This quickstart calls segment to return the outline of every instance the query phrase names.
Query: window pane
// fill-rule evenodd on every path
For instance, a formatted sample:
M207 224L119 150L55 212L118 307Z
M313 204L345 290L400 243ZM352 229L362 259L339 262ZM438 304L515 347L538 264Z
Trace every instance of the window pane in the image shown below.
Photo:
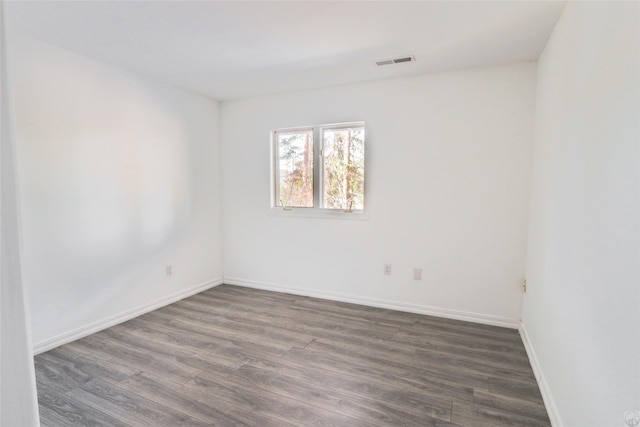
M323 161L322 180L323 186L322 195L323 207L333 209L364 209L364 127L351 127L349 128L325 129L323 133Z
M286 132L278 132L276 139L278 156L277 161L278 182L276 196L280 199L275 201L277 206L302 207L313 207L313 131L305 130Z

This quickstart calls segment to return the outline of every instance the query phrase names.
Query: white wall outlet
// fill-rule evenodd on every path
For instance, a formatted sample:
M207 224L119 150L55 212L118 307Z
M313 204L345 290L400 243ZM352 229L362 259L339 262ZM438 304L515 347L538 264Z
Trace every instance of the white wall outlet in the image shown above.
M422 280L422 268L414 268L413 273L413 279L416 280Z
M386 275L390 276L391 274L391 264L385 264L384 267L384 275Z
M166 276L171 276L172 274L172 265L166 265L165 272L166 270Z

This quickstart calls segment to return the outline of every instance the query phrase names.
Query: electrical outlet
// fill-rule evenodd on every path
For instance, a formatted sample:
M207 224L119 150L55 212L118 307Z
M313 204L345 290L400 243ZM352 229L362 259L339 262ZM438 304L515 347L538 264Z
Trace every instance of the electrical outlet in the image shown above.
M422 280L422 268L414 268L413 273L413 279L416 280Z
M166 276L171 276L172 274L172 267L171 265L167 265L165 270L166 272Z
M384 267L384 275L386 275L390 276L391 274L391 264L385 264Z

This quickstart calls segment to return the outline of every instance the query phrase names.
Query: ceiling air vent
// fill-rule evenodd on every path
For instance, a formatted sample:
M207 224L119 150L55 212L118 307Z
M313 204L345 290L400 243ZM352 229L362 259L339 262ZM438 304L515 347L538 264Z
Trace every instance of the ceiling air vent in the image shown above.
M379 66L395 64L403 63L408 62L412 62L416 61L415 56L411 55L412 56L406 56L388 59L380 60L376 61L376 65Z

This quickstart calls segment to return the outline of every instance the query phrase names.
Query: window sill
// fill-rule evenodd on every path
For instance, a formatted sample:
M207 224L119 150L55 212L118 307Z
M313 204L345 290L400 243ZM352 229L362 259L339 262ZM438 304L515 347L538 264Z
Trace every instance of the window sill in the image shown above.
M298 208L287 208L286 210L280 207L274 207L269 211L269 216L278 217L306 218L323 219L354 220L365 221L369 221L369 215L361 210L355 210L350 213L335 209Z

